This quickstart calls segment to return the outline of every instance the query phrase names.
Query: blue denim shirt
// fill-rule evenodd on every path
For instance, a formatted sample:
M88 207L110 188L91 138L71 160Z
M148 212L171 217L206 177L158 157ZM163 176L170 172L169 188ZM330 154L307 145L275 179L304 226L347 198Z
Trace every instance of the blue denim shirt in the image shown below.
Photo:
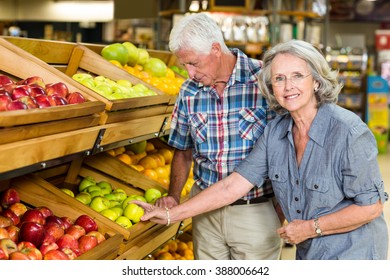
M267 125L263 135L257 142L252 152L235 170L255 185L261 185L268 176L271 180L275 195L288 221L297 219L308 220L335 212L352 204L361 205L370 205L376 203L379 199L383 203L387 200L377 160L377 146L374 136L364 122L355 114L334 104L326 104L321 106L311 126L309 133L309 139L300 165L298 168L292 133L293 120L289 114L277 117ZM307 240L297 245L297 259L387 259L388 236L386 223L382 215L368 224L350 232L324 236Z

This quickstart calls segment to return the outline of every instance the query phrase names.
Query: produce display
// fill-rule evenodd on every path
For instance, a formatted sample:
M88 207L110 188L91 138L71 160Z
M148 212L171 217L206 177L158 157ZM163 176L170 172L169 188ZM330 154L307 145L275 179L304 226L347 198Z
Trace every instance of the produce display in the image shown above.
M127 146L114 149L107 151L108 154L115 157L146 176L158 182L165 187L169 187L170 180L171 162L174 154L174 150L169 148L157 148L149 141L142 141ZM182 196L186 196L190 191L194 182L191 168L189 176L181 194Z
M177 95L184 80L188 77L188 73L184 70L176 66L168 67L165 62L158 58L150 56L147 50L142 48L138 48L130 42L125 42L123 43L116 43L105 46L101 51L101 55L107 60L111 62L115 65L125 70L129 73L141 79L147 83L154 86L163 92L170 95ZM175 73L176 73L184 77L175 76Z
M41 76L32 76L16 82L6 75L0 75L0 111L24 110L29 109L45 108L55 106L59 106L71 104L77 104L86 102L85 97L79 92L70 92L67 85L63 82L59 82L46 84Z
M193 247L193 240L185 241L178 238L174 240L169 240L169 241L146 258L148 260L194 260Z
M73 220L66 216L61 217L54 215L52 209L45 206L30 208L21 201L18 193L14 188L10 188L0 193L0 260L69 260L74 259L86 252L92 249L102 242L107 238L99 231L98 226L94 219L87 215L80 215L77 219Z
M75 80L94 91L101 95L110 100L114 100L121 99L156 95L158 94L141 83L134 85L128 80L121 79L117 81L114 81L110 79L100 75L95 77L87 73L76 73L71 77Z
M154 203L154 201L163 195L159 190L152 188L148 189L143 196L141 195L127 195L124 189L118 188L114 188L108 181L101 181L97 182L92 176L87 176L82 179L78 187L78 193L75 193L69 189L65 188L61 188L62 191L98 212L105 217L127 229L139 222L144 213L143 208L133 203L128 203L134 200L139 200L150 203Z

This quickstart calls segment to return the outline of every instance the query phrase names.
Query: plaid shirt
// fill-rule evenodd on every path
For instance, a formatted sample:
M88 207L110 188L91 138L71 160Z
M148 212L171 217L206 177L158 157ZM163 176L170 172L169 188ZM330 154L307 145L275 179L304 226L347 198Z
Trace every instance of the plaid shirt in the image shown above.
M193 171L195 181L202 190L229 175L234 169L251 151L256 141L262 134L268 121L275 117L275 113L270 110L258 87L257 80L261 65L261 61L249 58L244 53L237 49L230 49L238 58L232 74L227 84L222 97L219 96L214 88L210 86L205 86L190 79L183 83L173 111L170 131L169 144L179 150L193 149L194 167ZM272 189L270 184L253 189L242 199L249 199L267 194L272 194Z

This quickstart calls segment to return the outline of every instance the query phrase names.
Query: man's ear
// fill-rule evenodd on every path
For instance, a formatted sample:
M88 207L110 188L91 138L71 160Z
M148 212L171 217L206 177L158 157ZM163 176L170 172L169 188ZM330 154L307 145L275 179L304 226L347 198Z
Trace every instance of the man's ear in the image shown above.
M217 56L220 56L221 54L221 47L219 43L215 42L214 44L213 42L211 49L211 53L212 53Z

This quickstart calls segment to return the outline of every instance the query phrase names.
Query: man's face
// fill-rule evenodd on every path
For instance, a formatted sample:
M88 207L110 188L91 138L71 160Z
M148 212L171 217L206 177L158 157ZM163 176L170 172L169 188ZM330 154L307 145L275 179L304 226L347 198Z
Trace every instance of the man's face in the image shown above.
M209 54L199 54L193 51L189 50L181 50L176 53L180 63L185 67L188 73L190 78L197 82L201 83L206 86L210 86L214 84L217 78L217 70L220 64L220 58L218 50L217 51L213 46Z

